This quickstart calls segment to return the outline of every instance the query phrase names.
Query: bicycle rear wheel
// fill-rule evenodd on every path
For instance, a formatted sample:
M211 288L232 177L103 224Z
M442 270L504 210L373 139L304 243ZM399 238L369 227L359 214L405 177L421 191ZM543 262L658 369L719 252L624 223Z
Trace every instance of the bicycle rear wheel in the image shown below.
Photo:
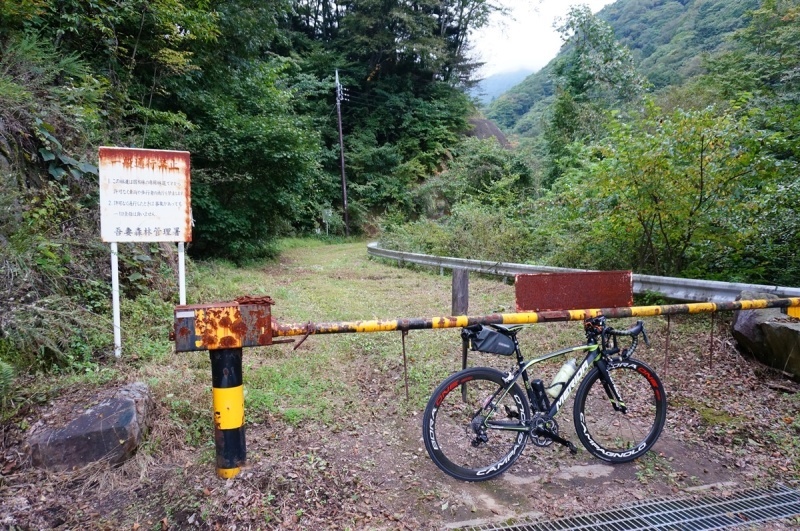
M515 383L506 391L502 373L492 368L469 368L451 376L441 383L430 398L423 417L423 438L427 452L435 464L446 473L458 479L468 481L479 481L491 479L507 470L521 454L527 442L528 428L525 424L531 418L529 404L519 386ZM487 428L485 421L506 429ZM462 385L466 386L466 401L462 400Z
M643 362L633 359L607 363L608 373L619 394L624 411L615 409L604 384L599 369L595 367L583 381L576 394L573 413L576 430L579 438L588 451L600 459L614 463L622 463L634 460L648 451L660 436L666 420L667 400L663 385L654 371Z

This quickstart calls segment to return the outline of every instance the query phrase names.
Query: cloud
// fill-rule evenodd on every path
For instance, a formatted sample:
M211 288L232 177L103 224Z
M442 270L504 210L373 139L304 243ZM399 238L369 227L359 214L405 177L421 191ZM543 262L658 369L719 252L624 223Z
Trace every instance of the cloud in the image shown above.
M553 26L556 18L565 16L571 5L586 4L595 13L614 0L588 0L584 2L566 3L555 0L528 1L524 0L505 0L501 2L510 10L514 19L495 15L489 25L472 35L472 54L475 59L486 63L480 71L481 78L495 74L525 70L539 70L558 54L562 40Z

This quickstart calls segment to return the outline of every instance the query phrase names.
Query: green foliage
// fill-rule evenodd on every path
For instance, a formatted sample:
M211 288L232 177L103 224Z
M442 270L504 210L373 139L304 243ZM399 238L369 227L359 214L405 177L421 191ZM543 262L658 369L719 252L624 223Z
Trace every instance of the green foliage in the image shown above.
M171 353L172 349L169 339L169 334L174 316L174 303L162 299L155 294L144 294L134 298L125 298L121 300L121 320L123 324L123 341L126 351L132 352L141 360L145 361L158 360Z
M552 62L541 70L529 77L500 96L489 105L486 110L487 116L503 127L509 129L514 129L519 120L531 114L541 114L533 112L533 107L539 102L550 100L554 94L554 89L552 77L553 67ZM537 121L534 117L533 122Z
M598 17L576 7L560 27L566 42L561 58L492 105L491 116L523 138L519 152L461 136L474 109L464 92L477 65L467 56L470 32L484 25L500 5L490 0L401 2L366 0L354 3L243 0L203 1L24 0L0 3L0 285L8 310L0 316L4 360L21 370L92 370L109 350L108 250L97 240L97 145L120 145L192 151L193 255L229 258L234 264L277 254L276 237L324 230L333 238L344 233L333 72L338 69L348 97L341 103L351 231L370 231L381 215L385 243L431 253L515 261L536 260L571 266L632 267L642 271L797 284L798 202L797 168L800 151L797 63L798 5L787 0L749 0L619 1ZM166 245L123 245L120 267L125 320L137 323L129 333L138 339L140 356L155 359L167 350L162 325L175 298L175 255ZM660 90L659 104L642 114L638 97L644 84L638 71ZM667 85L693 78L677 91ZM708 82L695 81L709 68ZM542 198L542 183L553 188Z
M600 100L604 98L613 98L617 100L629 100L644 91L645 83L635 68L631 54L628 48L617 41L611 26L592 14L586 5L571 8L562 24L557 28L568 50L555 61L554 74L557 85L580 101L589 98Z
M37 36L15 35L0 43L0 140L0 155L23 172L27 179L39 186L51 177L63 180L83 179L88 175L97 175L97 169L81 155L88 130L96 126L96 107L103 96L103 89L90 74L87 64L72 54L66 55L58 53L51 45Z
M656 2L648 0L619 0L608 5L598 13L597 18L607 24L620 44L628 49L641 76L656 89L678 86L704 73L702 57L726 49L730 35L745 24L745 12L758 6L759 0L671 0ZM573 52L573 48L566 46L560 55L544 68L488 106L488 114L504 127L526 136L540 134L544 130L537 128L519 128L519 122L537 123L542 113L541 104L549 105L547 100L555 90L542 91L552 76L554 65ZM587 69L585 74L592 75L597 70Z
M276 365L261 367L248 372L248 388L245 395L246 408L255 419L263 419L269 414L278 414L291 424L296 425L305 420L323 420L330 421L332 405L328 396L331 391L338 392L343 391L344 385L340 382L329 380L323 373L316 376L298 366L297 358ZM305 369L309 364L309 360L304 360L301 364Z
M61 181L68 173L74 178L79 180L84 178L90 174L96 176L98 175L98 170L96 166L86 162L80 162L66 153L61 143L53 136L54 128L51 124L47 124L37 117L35 120L37 137L39 137L43 145L38 151L43 161L48 164L48 174L57 181Z
M278 233L281 219L301 220L304 216L312 217L312 203L303 199L309 194L316 172L315 159L317 140L309 122L294 114L291 109L292 92L277 88L282 69L280 65L258 64L251 68L229 73L226 85L215 86L213 93L188 94L186 100L187 113L192 114L199 129L185 136L190 150L196 153L193 185L197 243L193 251L206 256L225 256L236 261L270 254L272 242Z
M483 140L467 137L451 150L452 159L442 171L417 188L414 199L418 209L439 222L424 219L404 225L402 213L395 212L383 218L381 243L388 248L449 256L504 260L520 260L528 234L527 226L520 216L527 197L534 192L532 171L528 161L519 154L501 147L494 139Z
M691 78L703 74L701 56L726 48L730 33L743 25L745 12L756 7L759 0L697 0L660 2L656 4L640 0L613 3L606 7L601 14L610 23L619 39L632 50L641 70L652 84L658 89L671 85L679 85Z
M519 206L512 216L527 228L518 240L534 262L560 266L608 269L632 269L636 272L770 284L797 285L800 274L792 255L800 242L800 226L796 206L798 198L798 86L793 71L797 37L797 6L789 2L765 2L762 8L751 13L748 25L736 33L728 52L709 63L713 75L657 96L667 107L660 108L647 99L638 111L619 97L609 111L608 103L617 97L602 87L606 57L592 48L580 53L581 41L568 49L563 61L590 62L580 68L557 67L559 87L543 133L553 177L552 187L545 196L530 203L517 200ZM422 191L435 191L432 197L450 197L433 215L446 216L445 204L453 213L436 224L422 221L403 226L395 221L387 224L385 242L420 251L438 249L442 255L475 256L467 244L451 245L459 229L452 224L457 216L475 215L475 195L462 195L464 181L455 178L459 173L449 169L442 173L444 186L435 189L435 178ZM708 43L711 36L730 32L736 25L720 23L699 39ZM534 139L525 149L541 153L542 144ZM615 48L607 32L601 31L599 41ZM607 85L616 92L625 85L619 79ZM721 11L720 4L708 3L700 9ZM507 251L499 250L486 258L503 259ZM482 229L477 228L474 241L481 241ZM746 3L737 3L730 8L742 10ZM608 59L610 67L620 62ZM458 158L449 166L458 168Z
M5 405L5 401L12 391L15 374L13 367L1 359L0 360L0 404ZM2 346L2 340L0 340L0 346Z
M383 226L380 242L386 248L445 256L452 256L464 258L517 262L522 262L532 257L527 243L531 238L530 231L525 222L516 216L516 209L500 208L477 202L462 202L457 205L449 216L437 222L425 220L404 224L388 224Z
M98 350L106 348L111 343L109 322L87 312L66 297L51 296L31 303L13 301L0 321L0 328L8 349L8 361L25 370L45 371L60 369L68 371L78 371L93 370L97 362L95 354Z
M208 408L203 404L183 398L177 397L171 393L166 396L166 403L169 413L169 418L184 430L185 443L194 447L199 447L206 446L214 439L213 427L209 419Z
M352 202L361 204L366 211L382 214L388 207L400 209L408 215L415 212L412 193L413 188L434 172L449 153L449 148L459 141L458 132L465 130L468 110L468 101L465 95L443 83L432 83L415 88L408 80L397 78L381 79L367 90L379 97L377 105L345 112L343 120L355 123L350 127L358 127L358 132L346 136L345 143L348 186L352 193ZM407 86L407 90L392 95L392 87Z
M779 174L774 160L763 146L769 142L760 132L752 130L731 112L718 112L713 108L691 111L677 110L667 114L651 104L646 113L634 120L615 119L610 124L608 138L592 148L576 152L583 164L558 181L548 198L541 203L543 234L560 234L557 247L547 258L554 265L605 269L624 268L639 272L670 276L714 277L721 262L729 266L725 278L730 281L732 273L752 281L760 275L757 266L743 258L753 250L754 241L764 242L765 226L775 226L772 218L766 225L759 223L763 195L775 187Z
M570 144L578 140L590 142L602 137L607 110L632 101L642 93L646 84L635 68L630 51L616 40L612 29L609 25L593 15L587 6L571 8L566 18L558 29L567 48L554 63L553 72L556 88L555 98L547 114L547 126L543 133L544 144L546 148L548 165L546 170L545 185L549 185L575 165L575 161L570 155Z
M485 140L469 137L453 146L450 153L453 158L441 172L430 178L417 188L414 199L420 210L430 217L437 218L449 213L452 207L458 203L471 200L497 207L510 207L517 204L532 192L533 186L533 175L528 161L519 153L505 149L493 138Z
M4 171L0 200L0 256L4 297L12 306L0 319L2 338L20 370L83 370L99 362L108 350L109 289L107 249L96 238L97 196L96 152L100 144L191 150L194 236L190 251L196 256L222 256L238 262L276 254L276 237L313 231L325 222L333 235L342 233L336 124L332 117L332 73L336 67L345 72L354 99L344 103L346 152L351 191L350 220L357 226L370 224L374 215L388 210L413 215L419 208L413 188L439 169L464 129L472 105L462 91L476 65L465 56L469 31L485 24L497 5L485 0L430 2L421 9L411 5L375 2L341 5L320 1L318 14L312 17L306 2L227 0L213 4L192 0L133 1L23 0L0 5L0 168ZM137 324L129 333L138 336L145 356L158 356L163 347L152 320L170 319L163 306L175 301L174 256L163 245L123 245L119 256L124 318ZM510 197L516 182L510 177L500 181Z

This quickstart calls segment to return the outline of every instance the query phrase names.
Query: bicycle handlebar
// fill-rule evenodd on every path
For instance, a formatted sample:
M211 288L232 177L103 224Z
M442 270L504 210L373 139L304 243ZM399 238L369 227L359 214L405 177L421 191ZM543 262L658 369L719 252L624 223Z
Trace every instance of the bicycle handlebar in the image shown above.
M644 322L638 320L635 325L627 330L615 330L610 327L604 328L602 335L606 337L610 336L614 337L614 348L606 350L608 354L615 354L620 351L623 358L629 358L636 350L636 348L639 344L639 333L644 339L644 344L650 347L650 342L647 338L647 332L644 331ZM621 350L617 345L616 337L623 336L632 338L630 346ZM604 338L603 343L605 349L607 344Z
M609 329L608 331L611 335L622 336L638 336L641 332L645 337L645 341L647 344L646 334L644 331L643 321L639 320L633 327L627 330L622 331L613 329Z

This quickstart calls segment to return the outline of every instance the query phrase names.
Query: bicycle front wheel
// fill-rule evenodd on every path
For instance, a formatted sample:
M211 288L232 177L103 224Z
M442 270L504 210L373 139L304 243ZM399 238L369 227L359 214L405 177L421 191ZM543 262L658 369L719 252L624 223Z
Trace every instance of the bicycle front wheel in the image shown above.
M506 471L520 456L527 442L528 428L525 423L531 419L529 404L524 394L516 383L509 388L503 381L503 373L491 368L469 368L453 375L440 384L431 397L425 410L423 420L423 439L429 455L435 464L446 473L460 480L471 481L488 480ZM461 388L465 388L466 401Z
M642 361L632 359L607 363L608 375L619 395L619 401L615 405L608 382L603 381L599 370L596 366L583 381L576 394L573 413L575 426L579 438L588 451L600 459L614 463L622 463L632 461L647 452L655 443L662 431L666 420L667 400L663 385L654 371Z

